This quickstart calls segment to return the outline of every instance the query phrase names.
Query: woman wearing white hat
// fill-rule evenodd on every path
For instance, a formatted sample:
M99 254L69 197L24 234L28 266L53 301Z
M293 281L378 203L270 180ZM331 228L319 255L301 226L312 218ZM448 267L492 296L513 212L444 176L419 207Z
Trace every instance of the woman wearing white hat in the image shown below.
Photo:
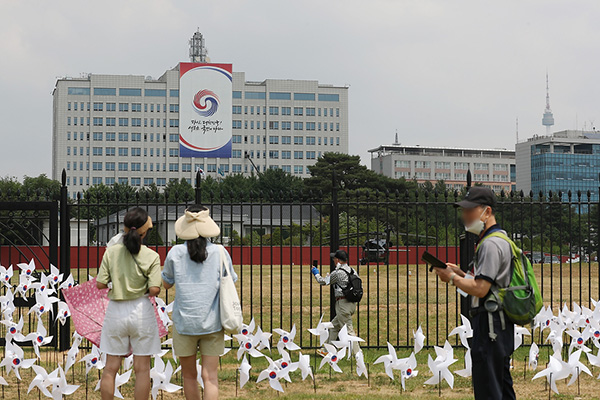
M172 247L166 258L162 276L164 287L168 289L175 286L176 290L173 312L173 344L175 355L180 359L184 381L184 391L187 400L200 400L200 395L197 382L196 357L199 348L202 362L202 376L204 384L204 400L218 399L218 369L219 357L224 351L224 333L221 323L219 307L219 286L221 259L220 246L214 244L206 238L217 237L220 233L220 229L210 216L209 210L205 206L195 205L188 208L175 224L175 232L178 238L185 240L185 243ZM235 282L237 277L229 254L225 249L226 264Z

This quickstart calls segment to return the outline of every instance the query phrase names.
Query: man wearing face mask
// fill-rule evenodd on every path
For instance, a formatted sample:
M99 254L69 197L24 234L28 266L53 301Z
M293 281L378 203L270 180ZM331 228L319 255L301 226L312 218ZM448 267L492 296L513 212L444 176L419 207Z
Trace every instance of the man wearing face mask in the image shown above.
M327 343L332 343L332 341L337 340L338 333L345 324L349 335L356 335L353 328L352 317L356 311L357 303L347 300L344 295L343 290L349 283L349 274L357 274L356 270L347 265L348 256L345 250L338 250L330 254L336 266L335 270L326 277L320 275L318 268L314 267L310 271L315 277L317 282L321 285L333 285L336 301L335 305L336 315L332 321L333 327L329 332ZM352 350L353 354L357 354L360 350L359 345L355 342Z
M478 235L478 248L467 274L456 265L447 263L448 268L434 268L435 271L442 281L450 283L468 294L470 298L471 306L470 318L474 336L470 340L472 363L472 379L475 399L516 399L510 369L510 360L514 347L514 325L490 296L493 283L499 287L508 287L511 279L511 264L512 252L509 243L505 240L494 236L486 238L491 232L500 231L505 234L495 220L496 195L487 187L471 187L462 201L455 203L455 207L460 207L462 211L462 219L468 232Z

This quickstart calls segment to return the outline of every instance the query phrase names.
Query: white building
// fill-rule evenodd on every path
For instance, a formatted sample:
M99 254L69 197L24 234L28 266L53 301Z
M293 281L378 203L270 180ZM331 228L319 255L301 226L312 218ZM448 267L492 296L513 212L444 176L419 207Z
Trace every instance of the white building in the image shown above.
M348 87L321 84L317 81L268 79L260 82L247 81L243 72L233 72L232 158L210 158L196 159L179 157L179 97L179 65L157 78L131 75L104 75L90 74L81 78L62 78L57 80L53 93L52 179L59 179L63 167L67 172L67 185L71 197L95 184L128 183L133 186L143 186L155 183L160 187L170 180L184 178L192 182L198 168L215 177L238 173L251 174L255 166L261 173L268 168L280 168L299 177L309 177L309 168L323 152L348 153Z
M502 190L510 191L515 183L516 176L515 165L515 151L503 149L480 149L420 146L405 146L398 144L384 145L370 150L371 156L371 169L388 177L396 178L415 179L418 183L430 182L434 184L438 181L443 180L448 188L459 189L466 185L467 171L471 171L473 183L480 183L497 192Z

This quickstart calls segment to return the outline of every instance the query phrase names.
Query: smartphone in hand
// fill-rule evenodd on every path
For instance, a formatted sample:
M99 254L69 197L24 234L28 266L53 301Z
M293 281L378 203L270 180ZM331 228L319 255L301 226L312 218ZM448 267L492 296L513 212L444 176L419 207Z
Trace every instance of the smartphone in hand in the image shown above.
M435 268L447 268L447 267L446 263L445 263L430 253L426 251L423 254L421 259L425 262L430 265L430 267L429 271L432 272L434 267Z

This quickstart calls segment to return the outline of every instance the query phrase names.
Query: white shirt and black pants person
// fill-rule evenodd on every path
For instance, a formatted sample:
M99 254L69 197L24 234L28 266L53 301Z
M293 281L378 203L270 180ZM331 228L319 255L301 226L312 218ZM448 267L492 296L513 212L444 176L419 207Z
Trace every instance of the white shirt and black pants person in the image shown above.
M311 271L320 285L333 285L335 300L336 298L335 307L336 314L332 321L333 327L329 332L327 343L337 340L339 331L346 325L348 334L356 336L353 326L352 317L356 311L357 303L347 300L344 295L343 291L349 283L349 274L353 273L358 275L356 271L347 264L348 258L347 253L341 249L330 255L336 263L336 269L330 273L329 278L321 276L318 269L315 266ZM358 344L354 343L352 351L355 355L360 349Z

